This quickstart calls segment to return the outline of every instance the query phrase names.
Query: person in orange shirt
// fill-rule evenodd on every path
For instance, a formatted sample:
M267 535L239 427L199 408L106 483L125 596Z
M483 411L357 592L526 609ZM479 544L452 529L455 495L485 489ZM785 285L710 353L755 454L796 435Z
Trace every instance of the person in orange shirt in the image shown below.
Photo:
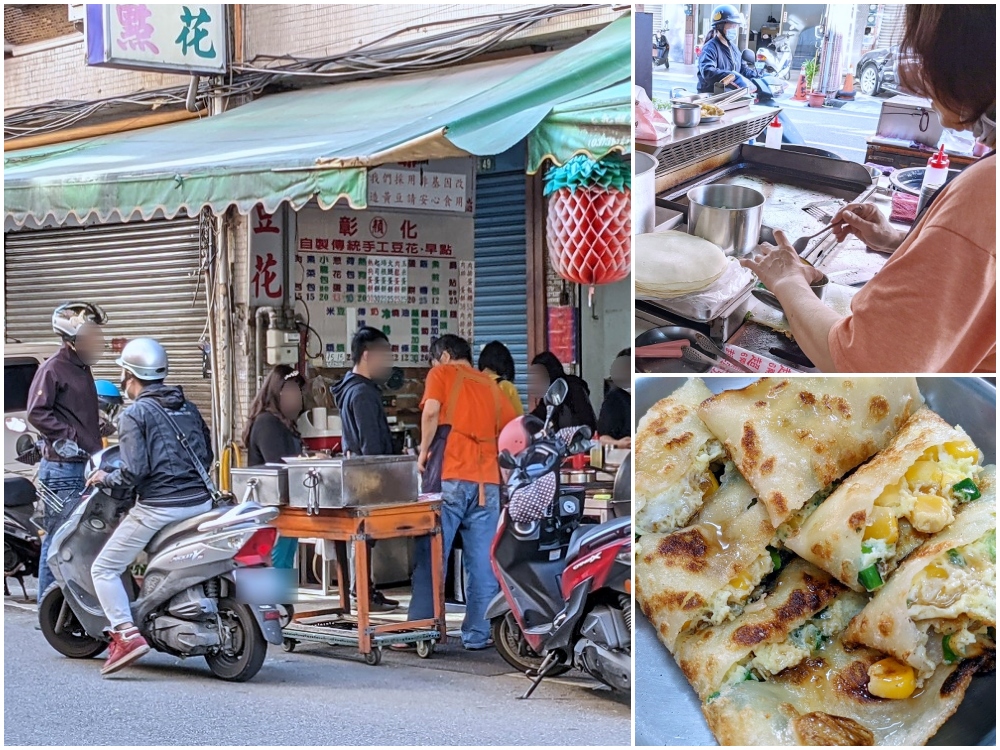
M849 316L842 316L825 306L807 286L819 272L801 262L783 233L777 232L778 246L762 245L756 257L742 260L779 299L801 350L824 372L996 372L996 166L995 143L996 99L996 5L906 5L906 26L898 57L900 81L909 92L930 98L944 128L971 131L989 153L939 190L907 234L894 228L877 208L868 204L848 204L831 219L838 241L853 233L871 249L892 254L882 269L853 299ZM976 50L974 55L955 55L957 48Z
M474 369L470 344L456 335L448 334L433 341L430 352L432 368L428 374L422 402L421 437L418 468L422 475L423 492L441 491L442 497L442 525L445 561L449 557L456 534L461 534L464 566L467 572L466 595L466 614L462 628L462 641L467 650L479 650L491 647L490 624L485 617L487 607L499 590L490 561L490 548L499 520L500 505L498 452L497 441L502 428L516 416L512 406L491 375ZM417 539L409 620L433 618L430 546L428 538Z

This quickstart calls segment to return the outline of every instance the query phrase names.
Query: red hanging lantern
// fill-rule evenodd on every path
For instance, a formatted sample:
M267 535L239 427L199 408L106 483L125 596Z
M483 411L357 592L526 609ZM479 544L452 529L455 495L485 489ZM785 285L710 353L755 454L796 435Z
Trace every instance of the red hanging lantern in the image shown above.
M545 193L549 198L546 231L550 262L559 276L575 283L589 286L591 301L595 285L613 283L627 278L631 270L631 212L630 163L613 155L597 162L579 154L562 166L550 169L546 175Z

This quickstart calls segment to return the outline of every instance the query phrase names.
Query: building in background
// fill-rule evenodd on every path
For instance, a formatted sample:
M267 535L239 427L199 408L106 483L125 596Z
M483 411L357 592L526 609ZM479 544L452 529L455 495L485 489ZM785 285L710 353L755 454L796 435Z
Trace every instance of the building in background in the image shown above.
M630 282L598 287L591 307L577 286L560 281L547 262L543 176L549 167L578 153L613 159L630 149L630 17L608 6L418 5L150 5L6 5L5 14L5 333L8 341L48 342L50 308L69 298L92 299L107 307L112 348L139 334L160 337L172 356L172 377L211 416L218 448L233 449L251 396L267 366L284 360L310 365L332 379L347 369L350 332L364 322L388 330L406 378L389 400L399 435L419 423L417 409L427 346L434 336L455 331L481 344L500 338L514 353L523 396L527 363L536 352L556 347L587 380L598 405L608 365L630 335ZM111 356L98 372L112 377Z

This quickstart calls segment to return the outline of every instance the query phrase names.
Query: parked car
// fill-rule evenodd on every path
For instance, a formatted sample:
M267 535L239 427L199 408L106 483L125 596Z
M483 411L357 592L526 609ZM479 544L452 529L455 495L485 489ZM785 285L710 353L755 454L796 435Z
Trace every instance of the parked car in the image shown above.
M17 452L15 446L18 437L26 431L34 432L26 422L26 409L31 383L41 363L56 351L55 346L32 344L6 344L4 350L4 475L16 474L32 479L36 468L16 461Z
M885 88L894 88L897 82L896 68L898 55L898 46L889 48L876 49L867 53L860 58L857 64L855 77L862 93L873 96L879 93Z

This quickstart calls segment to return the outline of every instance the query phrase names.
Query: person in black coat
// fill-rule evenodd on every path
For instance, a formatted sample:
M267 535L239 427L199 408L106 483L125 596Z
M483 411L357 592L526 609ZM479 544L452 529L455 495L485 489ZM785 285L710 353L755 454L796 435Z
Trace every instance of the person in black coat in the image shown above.
M532 359L529 369L529 389L540 397L551 383L561 378L567 382L568 394L564 402L553 411L553 425L556 430L568 427L587 426L596 431L597 419L590 398L590 392L587 383L580 377L566 373L563 365L552 352L546 351L537 355ZM546 405L540 400L531 413L544 421L546 414Z
M632 428L631 421L631 349L627 348L619 352L611 367L610 380L600 412L597 429L602 443L618 448L630 448Z

